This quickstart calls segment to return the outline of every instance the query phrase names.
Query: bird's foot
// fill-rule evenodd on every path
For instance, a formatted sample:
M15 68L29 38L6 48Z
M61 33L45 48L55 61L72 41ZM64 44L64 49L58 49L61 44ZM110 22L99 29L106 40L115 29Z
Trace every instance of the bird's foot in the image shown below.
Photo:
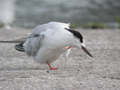
M49 63L48 65L50 70L57 70L59 68L56 68L52 67Z
M58 68L51 67L50 70L57 70Z

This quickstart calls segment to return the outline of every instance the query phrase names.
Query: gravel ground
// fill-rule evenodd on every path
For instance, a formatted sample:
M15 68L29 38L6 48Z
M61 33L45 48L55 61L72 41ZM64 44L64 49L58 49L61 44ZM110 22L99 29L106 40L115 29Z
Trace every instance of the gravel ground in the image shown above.
M91 58L85 54L82 50L73 49L68 60L65 59L64 55L63 55L52 65L58 67L59 69L55 71L49 71L48 66L46 65L39 64L35 62L34 62L32 58L26 56L24 53L16 51L14 48L14 44L4 44L0 43L0 90L120 90L120 30L86 30L78 29L83 35L85 38L87 47L94 56L94 58ZM5 40L10 40L22 37L23 36L28 34L31 30L22 29L18 28L13 28L15 29L9 30L0 29L0 40L4 39Z

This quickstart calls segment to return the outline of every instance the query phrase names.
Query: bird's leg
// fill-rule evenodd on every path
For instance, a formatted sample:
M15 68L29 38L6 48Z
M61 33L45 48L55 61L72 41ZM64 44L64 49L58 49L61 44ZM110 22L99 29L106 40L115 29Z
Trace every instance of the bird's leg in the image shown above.
M56 70L58 69L53 67L48 63L47 63L49 67L50 70Z
M66 48L67 50L73 47L71 46L67 46Z

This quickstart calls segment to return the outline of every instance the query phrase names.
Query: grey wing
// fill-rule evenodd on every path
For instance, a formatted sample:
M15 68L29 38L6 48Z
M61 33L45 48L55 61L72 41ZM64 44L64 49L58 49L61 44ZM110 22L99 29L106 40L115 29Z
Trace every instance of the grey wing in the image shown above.
M39 50L42 45L42 40L44 39L44 35L36 34L31 34L26 40L23 46L24 46L24 49L27 54L27 55L31 56L35 56Z

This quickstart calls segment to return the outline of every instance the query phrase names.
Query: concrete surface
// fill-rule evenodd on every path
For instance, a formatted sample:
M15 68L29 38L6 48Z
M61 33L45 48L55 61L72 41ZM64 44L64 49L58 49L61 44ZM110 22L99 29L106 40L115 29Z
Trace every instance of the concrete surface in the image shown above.
M95 56L94 57L93 59L87 56L83 51L75 49L73 49L71 54L70 55L69 60L65 60L64 55L61 56L53 65L59 68L58 70L54 71L48 71L48 69L47 65L37 64L39 63L34 62L32 58L28 57L23 53L19 52L14 49L14 44L4 44L0 43L0 90L120 90L120 30L86 30L78 29L84 36L86 40L86 44L91 53ZM15 28L11 30L8 30L0 29L0 40L4 39L5 40L10 40L22 37L32 30L18 29L20 28Z

